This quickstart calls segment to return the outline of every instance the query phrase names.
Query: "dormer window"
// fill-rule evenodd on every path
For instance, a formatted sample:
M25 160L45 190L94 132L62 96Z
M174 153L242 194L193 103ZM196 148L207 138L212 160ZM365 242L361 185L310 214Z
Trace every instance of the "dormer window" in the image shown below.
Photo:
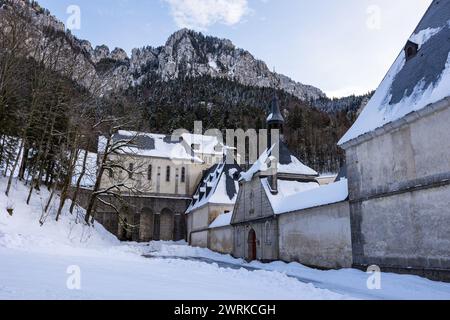
M419 50L419 45L411 41L408 41L405 47L405 53L406 61L408 61L416 56Z

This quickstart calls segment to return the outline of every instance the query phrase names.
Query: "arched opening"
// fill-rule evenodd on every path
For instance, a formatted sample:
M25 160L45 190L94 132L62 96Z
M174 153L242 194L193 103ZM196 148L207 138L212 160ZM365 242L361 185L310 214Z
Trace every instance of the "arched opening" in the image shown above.
M185 224L185 218L183 214L175 214L174 219L174 231L173 240L176 241L185 240L186 227Z
M125 241L132 241L132 232L131 232L127 218L124 218L121 224L120 240Z
M169 209L163 209L160 216L160 240L167 241L173 240L174 226L174 216L173 212Z
M153 230L154 216L152 210L149 208L143 208L140 215L139 236L139 240L145 242L151 241L153 238Z
M248 236L248 261L253 261L257 259L257 242L256 233L254 229L251 229Z
M159 213L154 215L153 226L153 240L155 241L159 241L160 239L160 221L161 221Z

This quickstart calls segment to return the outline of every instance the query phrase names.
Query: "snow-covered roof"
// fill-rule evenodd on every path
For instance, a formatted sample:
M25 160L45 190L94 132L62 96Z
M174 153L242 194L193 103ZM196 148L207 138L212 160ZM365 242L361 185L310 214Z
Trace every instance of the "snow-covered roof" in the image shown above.
M284 185L279 180L279 187L280 191L277 195L272 193L267 179L262 179L261 182L268 197L275 214L277 215L306 209L340 202L345 201L348 197L348 183L347 179L343 179L340 181L328 185L322 186L312 183L300 183L300 181L295 189L287 192L289 193L284 192L283 189L290 190L293 186L288 184Z
M206 204L227 204L234 205L237 199L237 195L239 190L239 184L237 180L242 169L236 164L227 164L225 160L219 164L216 164L207 171L205 173L193 197L193 199L186 212L188 214Z
M140 156L164 158L178 160L194 161L201 164L204 161L193 155L193 151L188 147L179 139L173 139L173 137L169 135L136 132L132 131L119 130L113 137L113 143L119 143L123 140L125 142L131 139L133 139L132 145L120 149L118 153L127 153ZM106 145L106 138L102 136L99 138L98 151L99 153L103 153Z
M219 228L231 225L231 223L233 212L229 212L227 213L223 213L218 216L209 227L209 229Z
M279 212L277 211L281 204L285 203L290 196L294 195L311 190L319 188L320 184L317 182L305 182L285 180L278 179L278 189L276 194L272 193L269 181L266 177L265 179L261 179L261 183L265 191L271 205L273 209L276 214Z
M221 141L215 136L195 134L186 133L181 135L181 136L188 146L190 147L195 144L199 148L194 150L195 153L215 155L223 155L225 146L224 147L223 141Z
M293 155L291 153L285 144L281 140L280 142L264 152L263 152L259 159L254 163L250 169L246 172L241 173L241 179L245 181L251 181L254 175L260 172L268 171L268 160L273 154L276 148L279 147L279 154L276 158L278 159L277 172L283 174L287 174L309 176L313 177L318 176L318 173L314 170L305 165Z
M418 46L418 53L407 60L405 49L400 53L372 98L364 109L355 123L339 142L339 146L343 144L394 121L450 96L450 1L434 0L430 7L409 40Z

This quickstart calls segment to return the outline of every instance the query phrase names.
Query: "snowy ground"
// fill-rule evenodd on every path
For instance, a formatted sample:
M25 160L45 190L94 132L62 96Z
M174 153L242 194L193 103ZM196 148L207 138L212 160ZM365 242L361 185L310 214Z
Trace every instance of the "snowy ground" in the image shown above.
M4 196L5 179L0 178L0 299L192 299L196 300L229 299L392 299L450 299L450 284L434 282L417 277L382 274L382 290L368 290L366 284L368 275L357 270L318 271L295 264L274 263L266 264L255 262L248 264L241 260L202 249L189 247L184 243L155 242L147 244L121 243L99 225L88 229L76 217L65 212L60 222L56 223L52 211L43 226L39 225L43 205L48 195L45 190L33 197L30 207L25 204L26 190L20 182L16 182L10 198ZM73 279L79 280L81 289L70 289ZM14 206L13 216L9 216L6 209ZM153 256L146 259L143 255Z

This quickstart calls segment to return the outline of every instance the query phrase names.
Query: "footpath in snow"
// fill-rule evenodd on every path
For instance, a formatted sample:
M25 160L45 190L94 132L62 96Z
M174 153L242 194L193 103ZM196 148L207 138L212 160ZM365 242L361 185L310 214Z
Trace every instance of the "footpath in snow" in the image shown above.
M226 300L273 299L277 300L324 299L450 299L450 284L435 282L418 277L389 274L382 274L380 290L368 290L366 284L369 275L358 270L320 271L308 268L295 263L287 264L280 262L265 264L255 262L248 264L241 260L202 249L189 247L184 243L154 242L143 244L120 242L100 225L88 227L83 224L83 210L72 215L68 213L69 202L59 223L53 219L58 197L42 226L38 223L49 192L43 189L38 193L34 194L30 206L25 204L27 190L21 182L15 182L9 199L3 194L6 180L0 177L0 299L163 299ZM14 208L12 217L7 212L7 208Z

